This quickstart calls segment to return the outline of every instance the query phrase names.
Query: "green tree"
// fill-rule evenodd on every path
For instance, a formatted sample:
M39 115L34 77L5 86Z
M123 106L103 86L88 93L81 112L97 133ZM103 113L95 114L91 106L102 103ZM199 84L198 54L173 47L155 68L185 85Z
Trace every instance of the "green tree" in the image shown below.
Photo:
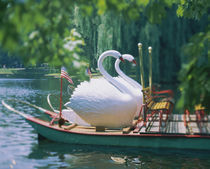
M112 17L112 19L118 22L122 22L131 20L135 21L140 20L145 24L141 30L135 30L140 34L142 39L156 38L151 44L160 48L158 41L160 37L159 24L167 15L169 10L177 7L177 16L191 20L192 19L198 20L203 17L208 17L209 5L208 0L138 0L90 0L92 1L80 0L75 1L73 0L53 0L40 1L32 0L19 0L15 1L9 0L0 0L0 48L16 54L22 57L25 63L38 63L47 62L55 66L59 66L64 65L71 69L71 72L83 72L87 61L93 59L91 53L96 53L102 50L101 46L103 45L94 40L92 45L93 49L87 57L83 51L88 49L84 46L84 42L78 31L74 29L76 24L74 18L76 8L79 8L80 17L89 16L103 18ZM184 54L190 55L187 60L183 59L185 63L182 68L180 75L182 93L179 103L179 107L191 107L197 103L201 103L209 108L208 102L209 98L209 54L209 26L206 30L194 35L189 43L183 48ZM131 48L122 44L128 36L121 35L122 39L119 40L113 36L116 32L113 24L107 32L102 31L108 27L102 23L96 31L100 31L101 38L105 37L110 34L109 44L113 43L117 40L116 50L122 45L122 52L127 48L129 53ZM92 36L97 36L97 32L90 32ZM139 38L134 38L133 44L138 42ZM123 18L118 20L114 16L119 16ZM83 38L86 43L88 36ZM104 45L103 50L109 47ZM143 22L148 19L150 23ZM122 31L129 33L124 28ZM92 29L90 23L88 29ZM128 26L137 28L131 24ZM96 65L95 60L91 64ZM110 17L109 11L113 13ZM157 48L154 54L158 52ZM134 53L138 54L136 49ZM96 49L99 45L100 49ZM154 70L158 70L157 66ZM146 44L149 44L149 39ZM168 66L169 70L172 67ZM154 37L152 34L155 33ZM111 62L110 60L107 65Z
M73 1L37 1L33 0L19 1L1 0L0 3L1 8L0 15L1 16L0 23L0 47L10 52L10 53L14 53L22 57L22 58L26 64L50 63L51 65L58 66L64 65L68 67L72 67L72 71L78 70L85 62L85 58L78 54L82 52L81 47L84 43L80 35L71 25L71 21L70 14L74 7Z
M180 87L181 93L181 97L177 106L180 108L184 107L185 108L194 109L194 105L200 104L206 107L208 112L210 110L210 106L209 102L210 98L210 52L210 24L207 24L207 26L203 32L200 32L192 36L189 43L182 48L186 56L188 56L187 61L183 66L180 72L180 79L181 83ZM193 0L182 0L179 5L177 11L177 15L183 17L190 19L194 19L199 21L202 17L206 17L208 22L210 18L209 11L210 3L206 0L199 1Z

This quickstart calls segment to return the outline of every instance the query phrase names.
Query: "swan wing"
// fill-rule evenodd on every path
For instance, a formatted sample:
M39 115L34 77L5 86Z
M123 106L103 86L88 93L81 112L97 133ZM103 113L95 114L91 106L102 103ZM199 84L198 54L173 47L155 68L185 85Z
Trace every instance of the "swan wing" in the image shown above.
M70 98L70 102L66 102L65 106L72 109L83 119L87 122L92 125L100 125L110 127L117 127L122 126L131 125L133 118L137 108L136 106L136 102L133 98L126 94L122 93L116 88L108 82L103 77L98 79L91 79L91 81L87 83L85 82L78 86L76 90L73 93L72 97Z
M99 113L109 105L109 106L114 105L119 105L122 99L118 98L118 97L121 93L113 86L109 83L103 78L98 78L100 79L93 79L92 78L90 82L84 82L77 87L73 93L72 97L70 98L70 102L64 105L68 106L66 107L70 107L76 112L97 112Z
M81 118L81 117L77 115L79 114L76 114L73 110L69 108L70 109L66 109L62 110L62 113L63 117L71 123L75 123L79 125L86 126L90 126L90 124L89 124L82 119Z
M128 82L126 80L119 76L113 78L115 79L115 80L124 85L133 93L133 95L135 98L137 102L137 107L136 116L139 116L140 111L141 107L141 106L143 103L143 97L142 88L139 84L140 87L138 88L134 87Z

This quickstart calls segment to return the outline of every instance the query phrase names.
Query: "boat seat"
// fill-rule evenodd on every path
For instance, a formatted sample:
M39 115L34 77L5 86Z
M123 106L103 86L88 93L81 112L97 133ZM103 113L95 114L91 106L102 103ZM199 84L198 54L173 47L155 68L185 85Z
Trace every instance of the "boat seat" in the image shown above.
M197 104L199 105L195 105L195 108L196 120L199 122L203 121L206 116L205 110L205 106L204 108L201 104Z
M198 109L198 111L203 110L205 110L205 107L204 107L200 104L196 105L195 108L196 112Z
M144 103L143 106L144 108L141 109L141 111L145 111L140 113L143 114L144 118L145 125L146 127L147 122L151 123L153 119L154 116L158 114L159 118L159 130L160 132L160 128L164 126L162 126L164 120L165 124L165 126L168 119L168 115L171 114L173 106L173 103L169 97L166 97L160 96L156 94L151 93L151 91L149 87L142 89L144 100L145 105ZM163 116L165 114L164 118L163 120Z
M196 122L199 128L200 132L201 133L202 133L202 129L205 125L204 122L208 122L208 118L206 113L205 110L206 108L200 104L198 104L194 106L194 113L196 116L195 122ZM190 119L190 114L191 114L189 110L187 108L184 113L184 123L186 127L188 127L190 122L192 122L191 117Z
M164 102L157 102L153 103L152 108L151 106L151 110L161 110L162 109L169 110L170 106L171 103L169 102L162 101Z

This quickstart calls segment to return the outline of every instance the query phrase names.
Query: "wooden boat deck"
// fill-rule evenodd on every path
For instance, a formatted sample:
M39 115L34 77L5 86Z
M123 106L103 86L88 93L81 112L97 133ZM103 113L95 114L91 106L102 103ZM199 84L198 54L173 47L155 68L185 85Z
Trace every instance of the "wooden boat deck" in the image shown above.
M157 117L152 121L152 125L151 126L146 128L144 127L141 128L140 133L156 133L175 134L181 134L188 135L188 134L192 135L196 134L201 135L210 135L210 115L200 123L196 121L196 116L194 115L190 115L190 117L186 119L187 124L185 127L184 116L185 115L177 114L173 114L168 121L167 124L163 124L163 128L162 126L159 131L159 118Z
M128 127L127 130L108 129L96 131L96 127L88 127L73 125L68 128L67 126L63 126L62 128L63 128L67 131L83 133L90 134L106 134L110 135L114 134L131 134L135 135L142 134L161 134L188 135L210 135L210 114L207 118L209 119L205 119L205 121L198 123L196 120L196 116L194 115L190 115L190 119L186 119L187 121L187 125L185 126L184 120L184 116L182 115L176 114L172 114L167 123L162 125L162 126L164 126L159 129L159 119L160 118L156 117L152 119L151 124L147 124L147 127L139 126L141 127L137 130L135 129L130 131Z

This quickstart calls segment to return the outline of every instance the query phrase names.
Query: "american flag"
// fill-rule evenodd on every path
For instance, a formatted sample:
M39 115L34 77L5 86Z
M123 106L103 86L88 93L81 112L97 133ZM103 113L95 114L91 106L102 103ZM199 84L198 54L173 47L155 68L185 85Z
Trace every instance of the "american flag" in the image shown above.
M88 67L86 70L86 74L90 76L91 78L92 76L92 74L90 69Z
M62 67L61 70L61 78L64 78L68 80L70 82L68 83L74 84L72 79L71 78L68 74L65 67Z

